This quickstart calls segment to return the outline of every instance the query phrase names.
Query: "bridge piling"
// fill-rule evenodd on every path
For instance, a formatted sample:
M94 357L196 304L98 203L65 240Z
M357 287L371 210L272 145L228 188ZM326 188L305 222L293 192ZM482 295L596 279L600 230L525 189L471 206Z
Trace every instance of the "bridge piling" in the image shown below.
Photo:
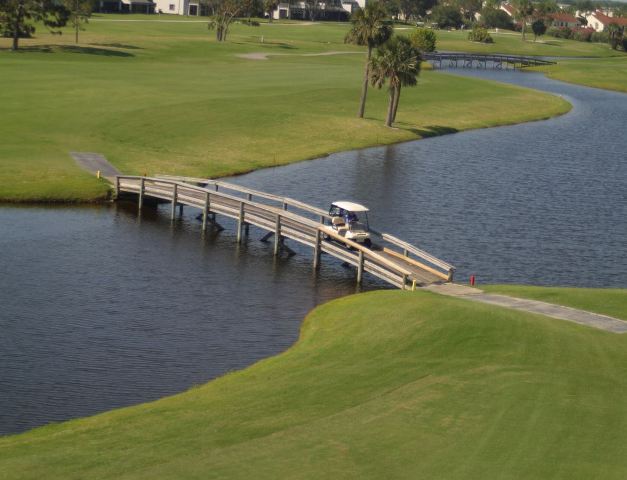
M275 227L274 246L274 256L278 256L280 249L280 245L282 241L281 234L281 216L279 213L276 217Z
M178 194L178 185L175 183L173 186L172 198L171 203L171 220L174 221L176 216L176 209Z
M321 231L317 230L315 237L314 255L313 262L313 266L314 270L318 270L320 266L321 254Z
M237 228L237 244L241 243L243 230L244 218L244 203L240 202L239 210L239 214Z

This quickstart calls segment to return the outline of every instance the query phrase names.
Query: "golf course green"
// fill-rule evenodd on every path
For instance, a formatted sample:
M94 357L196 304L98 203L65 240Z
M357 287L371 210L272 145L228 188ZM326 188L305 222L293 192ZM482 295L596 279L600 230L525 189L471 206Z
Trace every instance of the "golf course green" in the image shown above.
M300 340L286 352L173 397L88 418L47 426L19 435L0 438L0 478L7 479L264 478L409 478L624 479L627 472L627 457L623 454L627 436L627 366L627 337L544 317L421 292L380 291L343 298L316 308L303 323ZM627 311L627 291L623 290L622 312Z
M200 176L220 176L322 156L331 152L416 139L432 135L547 118L569 111L570 105L563 99L536 91L424 70L416 88L404 88L395 129L383 127L388 92L370 89L365 120L356 118L364 59L363 48L343 44L347 24L263 24L258 27L234 24L228 43L217 44L203 20L181 20L163 16L96 15L81 34L79 46L73 44L73 35L52 36L41 26L34 39L21 41L21 51L9 52L10 39L0 39L0 100L3 106L0 128L4 133L0 153L0 201L89 201L107 196L107 184L80 170L69 155L71 151L103 153L120 171L129 174L159 173ZM253 53L270 54L265 61L238 56Z

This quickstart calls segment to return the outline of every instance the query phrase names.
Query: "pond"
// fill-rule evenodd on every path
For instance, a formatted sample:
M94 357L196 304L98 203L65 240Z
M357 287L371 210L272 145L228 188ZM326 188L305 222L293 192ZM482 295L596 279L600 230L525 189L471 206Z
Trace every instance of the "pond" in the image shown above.
M262 233L252 228L248 242L237 248L233 224L225 221L226 231L203 236L191 208L172 226L167 204L158 211L145 210L140 218L133 205L121 205L73 208L0 207L0 299L2 306L0 321L0 434L19 432L40 425L143 402L173 394L286 349L296 340L303 316L315 305L356 291L354 271L326 259L318 276L311 271L311 251L294 245L298 255L274 259L271 245L259 242ZM462 282L475 273L480 282L515 282L585 286L627 286L627 143L623 125L627 114L627 96L550 81L541 76L508 72L465 72L526 85L564 95L575 107L571 113L556 119L522 125L461 133L417 142L331 155L327 158L253 173L231 181L325 206L333 200L350 199L371 206L371 224L422 247L458 266L457 278ZM364 290L385 287L367 275Z

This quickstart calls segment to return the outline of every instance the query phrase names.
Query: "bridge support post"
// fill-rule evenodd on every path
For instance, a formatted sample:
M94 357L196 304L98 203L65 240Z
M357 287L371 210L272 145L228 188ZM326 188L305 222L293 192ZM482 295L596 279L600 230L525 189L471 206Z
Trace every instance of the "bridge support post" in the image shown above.
M115 185L116 198L119 198L120 196L120 180L119 176L116 176Z
M321 252L321 232L320 230L316 230L316 234L314 252L313 266L314 270L318 270L320 268Z
M202 228L203 234L207 229L207 225L208 215L210 204L210 196L209 192L206 192L205 196L205 200L202 215Z
M402 277L402 283L401 290L406 290L407 284L407 275L404 274Z
M176 209L178 194L177 184L175 183L174 182L173 187L171 209L171 220L174 221L176 216Z
M281 216L277 214L275 226L274 247L274 254L276 257L279 253L280 247L281 241L282 243L281 230Z
M362 250L359 250L358 268L357 273L357 284L361 284L363 279L364 261L364 254Z
M140 180L139 198L138 201L138 210L142 211L141 210L143 205L143 199L145 188L145 179L143 176Z
M243 230L244 216L244 203L240 201L239 212L237 231L237 243L241 243Z
M249 223L245 223L245 233L247 237L249 234L249 228L250 224ZM247 196L248 201L252 201L253 197L253 195L249 193Z

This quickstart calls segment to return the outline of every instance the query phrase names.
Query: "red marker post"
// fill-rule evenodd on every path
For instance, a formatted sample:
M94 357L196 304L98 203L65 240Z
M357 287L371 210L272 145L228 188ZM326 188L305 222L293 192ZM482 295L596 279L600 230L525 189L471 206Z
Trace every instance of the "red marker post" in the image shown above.
M470 284L471 286L475 286L475 276L474 274L470 276Z

